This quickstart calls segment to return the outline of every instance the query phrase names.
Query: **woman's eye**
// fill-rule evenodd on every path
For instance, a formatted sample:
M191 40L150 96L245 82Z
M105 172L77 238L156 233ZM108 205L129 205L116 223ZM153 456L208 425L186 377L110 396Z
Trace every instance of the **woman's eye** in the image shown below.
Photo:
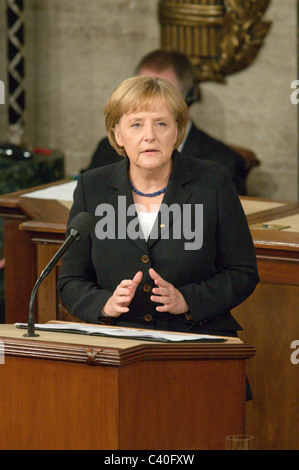
M133 123L132 126L134 128L139 128L140 127L140 123Z

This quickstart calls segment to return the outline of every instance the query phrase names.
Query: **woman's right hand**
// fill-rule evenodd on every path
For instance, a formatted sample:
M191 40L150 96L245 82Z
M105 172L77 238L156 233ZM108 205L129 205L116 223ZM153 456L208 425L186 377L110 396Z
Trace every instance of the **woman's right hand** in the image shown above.
M115 290L112 296L108 300L103 309L103 313L107 316L112 317L118 317L124 313L129 311L128 307L132 300L135 294L136 289L143 277L143 273L140 271L137 272L132 280L126 279L127 280L122 280Z

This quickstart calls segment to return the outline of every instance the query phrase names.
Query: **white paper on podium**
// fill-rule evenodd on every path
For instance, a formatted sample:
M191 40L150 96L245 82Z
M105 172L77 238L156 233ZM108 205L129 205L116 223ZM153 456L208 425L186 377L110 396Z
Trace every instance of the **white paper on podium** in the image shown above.
M120 337L134 339L147 339L153 341L178 342L189 341L187 342L202 341L221 342L229 339L221 336L184 333L145 329L132 328L112 327L104 325L95 325L80 323L74 323L70 322L66 323L53 321L45 324L35 324L35 330L53 331L57 332L72 333L92 335ZM15 326L19 328L27 328L27 323L15 323ZM233 338L239 341L237 338Z
M38 190L23 194L22 193L22 197L27 197L41 199L52 199L64 201L73 201L73 193L75 188L77 184L76 180L58 185L54 185L48 188Z

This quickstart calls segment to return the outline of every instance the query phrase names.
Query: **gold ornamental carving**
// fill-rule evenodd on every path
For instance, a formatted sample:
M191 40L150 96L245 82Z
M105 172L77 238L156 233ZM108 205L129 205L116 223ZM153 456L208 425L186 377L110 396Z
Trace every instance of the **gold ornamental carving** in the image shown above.
M177 50L186 54L197 69L199 81L210 81L225 82L226 76L240 71L248 67L255 59L271 26L271 22L263 19L264 14L272 0L158 0L158 13L161 30L161 47L165 49Z

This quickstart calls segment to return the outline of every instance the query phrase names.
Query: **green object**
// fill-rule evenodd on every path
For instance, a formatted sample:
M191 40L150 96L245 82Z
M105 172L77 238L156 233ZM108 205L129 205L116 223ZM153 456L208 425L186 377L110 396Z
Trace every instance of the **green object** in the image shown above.
M6 158L0 157L0 194L5 194L16 191L29 188L36 186L53 182L64 178L64 158L62 152L54 152L48 156L42 156L34 154L33 158L29 160L25 160L17 161Z

